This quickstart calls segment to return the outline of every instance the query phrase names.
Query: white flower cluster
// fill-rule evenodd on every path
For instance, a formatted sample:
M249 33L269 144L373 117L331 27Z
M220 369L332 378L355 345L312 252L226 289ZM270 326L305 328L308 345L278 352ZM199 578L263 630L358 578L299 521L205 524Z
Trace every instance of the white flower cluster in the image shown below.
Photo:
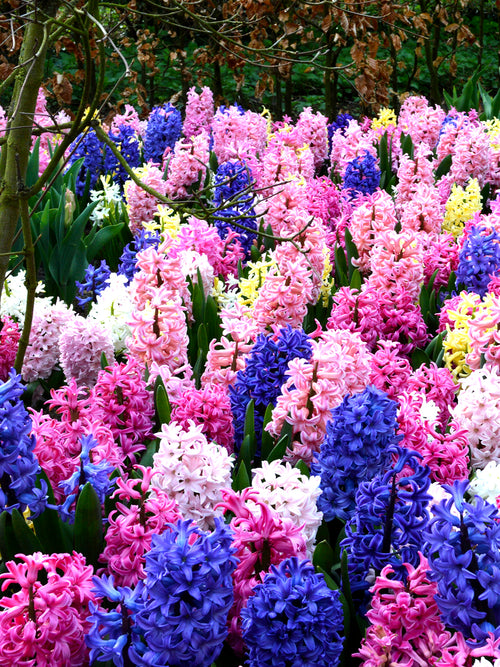
M99 324L110 333L115 353L119 354L125 351L127 338L130 337L131 333L128 323L131 319L133 309L133 305L129 286L126 285L127 280L125 276L113 273L108 277L107 286L96 298L96 302L92 306L87 318Z

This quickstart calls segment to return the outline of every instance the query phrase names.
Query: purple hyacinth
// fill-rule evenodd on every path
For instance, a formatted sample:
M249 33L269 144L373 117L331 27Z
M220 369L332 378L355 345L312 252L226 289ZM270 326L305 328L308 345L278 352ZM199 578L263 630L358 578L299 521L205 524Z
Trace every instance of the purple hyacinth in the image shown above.
M182 120L180 112L169 102L160 106L154 107L149 116L145 134L143 152L145 161L161 165L164 153L167 148L173 149L182 132Z

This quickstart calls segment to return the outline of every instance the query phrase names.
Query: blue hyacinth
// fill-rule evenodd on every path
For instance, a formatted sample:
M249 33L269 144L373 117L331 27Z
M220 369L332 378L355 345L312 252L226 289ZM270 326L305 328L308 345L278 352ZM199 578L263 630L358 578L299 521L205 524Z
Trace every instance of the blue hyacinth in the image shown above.
M135 616L136 631L143 639L135 641L130 651L130 656L134 665L147 665L151 667L177 666L194 667L208 667L218 657L227 634L227 617L233 602L232 574L237 564L232 545L233 532L221 519L216 518L214 531L205 533L189 521L180 521L162 534L153 536L151 550L146 556L146 579L140 583L140 607Z
M384 566L390 564L395 569L396 575L404 578L407 570L401 565L405 562L417 565L419 560L418 553L422 548L423 534L429 523L428 505L431 497L427 492L430 485L429 468L420 464L420 456L415 452L396 446L390 446L387 454L398 459L389 470L378 474L372 480L361 482L355 497L356 508L352 517L347 523L345 529L346 536L340 546L347 551L351 587L353 591L367 592L370 584L367 578L381 571Z
M459 264L456 274L457 285L463 285L466 290L475 292L482 297L486 294L488 285L492 277L500 275L500 234L494 229L490 229L479 225L471 227L468 233L459 255Z
M182 129L182 118L180 113L170 102L159 106L154 107L149 116L145 134L143 152L145 161L157 164L162 164L163 155L167 147L173 150L175 144L181 135Z
M134 236L134 240L125 246L119 262L118 274L123 275L127 278L127 284L129 284L137 270L136 265L137 257L137 253L149 247L153 247L157 248L160 242L160 237L158 232L153 231L149 231L142 229L139 233Z
M355 495L360 482L370 480L381 471L387 468L389 461L388 447L401 441L401 436L395 435L398 429L397 416L397 403L391 399L382 391L373 386L369 386L360 393L351 396L347 395L339 406L332 410L332 418L327 424L325 437L318 456L312 465L311 472L322 477L320 486L322 493L318 499L318 509L323 512L325 519L330 521L336 518L348 521L355 508Z
M343 182L342 189L348 192L350 197L353 198L360 194L368 195L374 192L379 185L381 174L377 166L377 159L370 152L366 151L364 157L359 156L347 164Z
M83 282L76 281L76 286L78 290L76 300L79 306L83 308L87 304L96 300L96 296L102 292L107 287L107 282L111 274L110 269L105 260L101 260L100 266L96 267L90 264L86 270Z
M235 437L236 449L240 447L243 437L245 415L248 403L254 400L255 430L255 435L257 443L261 441L264 414L269 404L275 405L285 379L289 361L296 357L308 359L312 356L311 340L302 329L294 329L289 325L280 330L278 336L259 334L249 356L246 361L245 370L238 371L235 385L229 387L231 406L234 418Z
M139 141L134 129L128 125L123 124L119 126L117 133L113 134L111 130L108 134L109 138L115 143L121 154L131 168L138 167L141 161ZM130 178L125 169L120 163L107 145L104 154L104 172L111 174L113 180L121 186Z
M443 485L452 496L433 506L434 517L424 535L424 552L429 561L431 579L437 581L438 591L436 599L444 623L449 627L459 631L473 644L483 644L490 632L500 638L500 513L495 506L476 496L469 503L464 496L468 488L468 480L454 482L453 486Z
M311 562L292 557L285 560L278 566L272 566L262 583L257 585L245 608L241 612L243 638L248 648L247 663L250 667L286 667L293 665L335 667L339 662L343 646L343 614L339 591L330 590L322 575L316 573Z
M86 132L78 136L74 142L70 145L71 154L68 160L68 168L79 159L84 158L83 164L78 173L76 179L76 193L79 197L83 196L86 188L87 180L89 181L89 191L95 188L98 178L103 172L104 167L103 146L92 128Z
M47 498L47 487L43 479L40 485L41 489L36 488L36 479L41 470L34 452L36 442L34 436L30 434L32 427L31 420L21 398L24 391L20 377L12 369L6 382L0 384L0 512L5 510L9 512L16 509L23 513L29 505L31 515L36 517L45 509Z

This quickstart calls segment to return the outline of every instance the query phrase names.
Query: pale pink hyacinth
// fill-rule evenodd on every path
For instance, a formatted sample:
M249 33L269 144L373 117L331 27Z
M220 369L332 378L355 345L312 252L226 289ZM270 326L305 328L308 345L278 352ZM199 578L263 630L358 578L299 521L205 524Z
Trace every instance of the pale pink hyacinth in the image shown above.
M171 152L167 158L168 166L166 185L166 195L171 199L182 199L187 198L193 193L189 192L195 185L200 191L204 186L209 158L209 135L204 129L201 133L188 139L181 138L176 142L173 154Z
M232 340L223 335L219 341L210 340L205 369L201 379L203 386L207 386L212 383L220 385L227 388L236 382L237 372L245 369L245 359L253 347L254 341L247 342L240 340Z
M148 121L141 121L137 112L130 104L125 104L123 113L119 113L114 116L111 125L111 130L114 134L118 133L121 125L126 125L134 129L138 136L142 138Z
M377 289L393 292L397 288L401 288L410 294L414 301L418 300L423 280L423 274L422 258L423 252L416 233L411 231L399 233L390 230L383 231L376 236L370 256L370 284Z
M434 186L434 166L430 158L431 151L426 144L420 144L415 149L414 159L405 153L401 156L397 173L398 181L395 200L398 211L402 211L406 202L410 202L419 184L423 184L430 187Z
M293 426L292 446L285 457L293 463L300 459L308 463L319 450L326 432L326 425L331 417L331 410L340 404L345 395L362 391L369 381L370 367L370 354L366 345L358 334L342 330L330 330L323 333L320 339L312 341L313 353L309 360L298 358L292 359L289 363L287 378L272 414L272 419L265 429L277 439L285 422Z
M127 180L124 185L124 191L128 214L130 231L133 233L140 231L142 227L142 223L148 223L153 221L154 217L158 212L158 204L161 203L157 198L146 192L132 180ZM134 169L134 173L139 177L142 182L162 195L166 195L167 184L163 177L163 172L156 166L150 162L142 167Z
M79 385L93 386L97 378L98 373L101 368L101 359L104 354L109 364L114 361L114 348L109 331L105 330L100 324L75 315L73 318L65 322L60 332L59 340L60 364L68 383L73 377Z
M18 343L21 336L21 332L17 323L7 315L2 315L0 322L0 381L5 382L8 378L9 373L14 365L18 347Z
M438 106L434 107L430 106L426 98L418 96L409 96L404 101L401 107L398 118L398 129L402 132L410 135L414 146L424 143L432 150L438 141L441 126L446 114L444 110Z
M275 460L271 462L263 461L261 467L252 470L252 488L258 491L260 500L264 502L274 510L280 517L290 519L294 524L302 529L307 548L308 557L312 558L317 531L322 521L323 513L318 510L316 502L321 493L319 486L321 480L319 476L313 475L309 477L300 472L298 468L292 467L289 463Z
M364 157L367 152L377 158L377 151L375 146L376 136L372 131L365 131L357 120L352 119L346 128L334 132L331 140L330 163L336 174L343 178L347 164L358 157Z
M477 115L475 111L470 113L462 112L457 112L453 106L448 113L448 117L452 119L452 122L448 122L440 129L438 141L435 148L436 152L436 157L439 164L446 156L454 154L454 147L457 138L464 128L471 124L477 125Z
M261 168L257 176L257 187L262 190L263 196L267 196L280 190L284 182L296 178L309 182L315 176L314 156L311 150L307 145L298 148L288 144L286 132L271 137L261 157Z
M185 275L182 269L180 254L170 257L163 253L165 249L163 245L157 249L152 246L137 253L136 265L137 269L131 284L131 294L136 309L141 310L147 307L152 300L161 301L161 296L164 301L172 300L181 300L186 308L191 309L191 299Z
M302 139L302 143L308 145L313 154L315 169L319 169L328 158L328 139L327 132L328 118L319 112L314 113L310 107L305 107L300 114L296 123L296 129L300 134Z
M400 217L401 231L405 231L424 232L428 234L440 234L445 212L445 208L441 203L440 194L437 188L420 182L416 187L411 199L402 206L400 213Z
M235 106L224 108L220 107L215 113L212 123L213 150L217 157L219 164L231 159L245 159L251 170L256 161L256 155L262 154L267 140L267 122L264 116L248 110L243 113Z
M117 488L112 497L116 503L116 507L108 516L109 525L105 537L106 546L98 560L105 565L105 573L113 575L116 586L134 586L145 577L144 567L146 555L151 547L152 536L170 529L168 524L176 524L182 517L174 500L158 488L153 489L151 481L155 473L153 469L137 466L136 471L142 478L117 478Z
M394 230L398 221L394 204L392 197L383 190L378 190L362 199L352 212L349 224L349 230L358 252L358 259L353 259L353 263L365 275L370 269L370 256L375 238L382 232Z
M500 335L498 329L498 323L500 319L500 297L488 292L483 299L481 305L476 311L473 318L468 321L468 334L470 347L470 351L466 356L466 363L472 369L479 369L483 364L500 369Z
M202 530L206 530L213 526L213 519L221 514L221 510L216 508L222 497L222 490L231 488L231 472L233 465L233 459L225 448L207 440L202 430L202 426L190 421L188 427L184 428L174 420L167 424L162 424L162 430L155 435L159 438L159 448L153 459L153 469L156 474L151 481L151 486L160 490L176 501L180 512L185 519L193 519Z
M195 387L194 380L192 379L193 371L191 366L188 361L185 364L173 369L171 369L167 366L152 362L148 369L149 371L149 377L148 381L150 385L153 385L158 377L162 380L169 398L172 402L177 400L183 392Z
M256 585L262 582L271 565L277 565L292 555L304 560L307 556L306 544L301 529L291 519L281 516L266 504L255 489L247 488L240 492L235 492L229 487L221 492L223 499L220 505L224 510L233 514L230 525L234 532L233 545L236 549L238 564L233 573L234 595L234 602L228 618L229 634L228 641L237 653L243 653L244 646L241 636L241 611L254 591Z
M500 368L485 368L474 370L469 376L461 381L461 390L458 397L456 406L452 410L452 415L460 427L466 429L470 449L471 465L473 469L484 468L489 461L500 462Z
M80 667L88 664L88 650L85 643L85 636L91 626L87 620L89 601L96 601L92 589L93 568L87 565L83 556L75 551L71 554L66 553L48 555L37 552L32 555L17 554L16 558L21 562L8 561L6 565L7 572L0 575L4 593L11 585L10 594L0 597L0 633L2 640L0 647L0 664L4 667L35 665L39 667Z
M59 344L59 339L61 332L74 318L74 312L62 302L59 301L51 307L37 309L36 304L30 331L29 343L25 355L21 374L25 383L48 378L59 362L60 351Z
M460 186L465 187L470 179L476 178L481 189L489 179L492 160L490 142L484 126L481 124L477 126L467 125L458 135L455 144L449 176L453 182Z
M203 132L209 132L211 123L214 115L214 103L213 94L210 88L206 86L197 94L195 87L191 87L187 94L187 100L185 110L185 118L183 124L183 133L186 139L200 134Z

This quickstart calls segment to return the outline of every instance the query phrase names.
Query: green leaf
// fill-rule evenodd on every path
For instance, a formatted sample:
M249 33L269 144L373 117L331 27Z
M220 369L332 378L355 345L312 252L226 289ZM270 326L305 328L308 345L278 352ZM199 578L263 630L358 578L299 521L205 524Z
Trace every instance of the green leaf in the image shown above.
M315 565L315 567L316 571L320 573L324 576L325 582L330 589L333 590L339 590L339 586L338 585L334 580L321 566L317 565Z
M243 439L238 457L238 461L243 462L245 465L248 473L250 476L252 466L252 462L255 449L254 443L252 443L251 437L247 435Z
M63 532L62 523L58 512L54 509L46 508L39 516L33 519L33 523L36 534L42 544L44 553L61 553L70 552L72 548L72 544L66 540ZM41 480L45 481L47 488L48 503L52 505L56 504L51 484L45 472L41 470L37 482L37 487L41 487Z
M403 133L401 133L401 146L403 154L407 154L412 160L414 157L414 148L412 140L411 135L406 135Z
M249 436L253 440L255 440L255 419L254 400L252 399L248 402L245 413L244 430L244 437Z
M268 423L270 423L272 419L272 414L274 407L270 402L267 407L264 415L262 436L261 447L261 456L262 460L267 460L268 455L270 454L274 446L274 438L268 431L264 430Z
M360 290L362 285L362 280L361 275L358 269L356 267L353 272L351 277L350 284L351 289L355 289Z
M440 163L435 171L434 176L436 182L443 176L448 173L451 167L452 161L452 156L447 154Z
M114 238L119 235L125 225L123 222L104 227L87 235L83 240L86 247L86 254L88 262L92 263L98 254L106 244L107 244ZM95 230L95 227L91 229Z
M282 460L286 452L287 447L289 443L289 437L285 434L279 439L276 445L268 455L266 460L269 462L276 460Z
M240 491L252 485L251 484L250 478L244 461L241 461L238 467L237 472L234 476L232 484L232 489L235 491Z
M300 470L300 472L304 475L309 478L311 473L310 469L304 460L300 459L295 465L294 467Z
M419 348L415 348L412 353L410 359L411 365L413 370L417 370L419 368L423 365L430 365L430 360L428 356L425 351Z
M76 506L74 526L74 548L86 558L87 564L92 564L96 569L98 566L98 558L101 553L103 544L102 507L96 492L90 482L87 482L80 493Z
M12 514L12 525L14 533L20 548L20 552L24 554L31 554L44 551L43 547L39 539L35 534L28 526L24 518L17 509L13 509Z
M140 464L145 467L153 467L154 460L154 456L158 450L159 441L160 440L156 439L148 443L146 450L142 456Z
M0 515L0 552L3 562L14 560L16 553L22 553L14 532L12 524L12 516L7 511L3 511Z
M171 418L171 406L166 389L159 375L156 380L160 382L155 382L155 406L158 419L158 425L169 423Z
M312 561L315 566L319 566L326 572L330 573L335 563L334 553L332 548L327 541L323 541L316 545L313 555Z

